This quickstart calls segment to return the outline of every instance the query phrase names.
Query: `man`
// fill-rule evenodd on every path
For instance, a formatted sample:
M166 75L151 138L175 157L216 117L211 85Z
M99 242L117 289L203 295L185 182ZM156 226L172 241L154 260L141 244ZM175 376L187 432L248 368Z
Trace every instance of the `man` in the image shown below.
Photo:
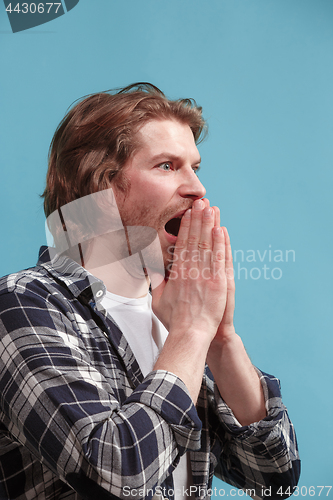
M0 285L1 386L1 499L83 499L134 498L209 498L213 474L255 497L287 498L300 477L296 437L281 398L278 380L253 367L233 326L234 288L230 242L226 229L220 227L219 209L210 207L197 173L201 161L196 145L205 127L200 108L189 100L170 101L151 84L137 84L115 93L94 94L75 105L59 126L52 141L44 204L55 248L42 249L37 267L3 278Z

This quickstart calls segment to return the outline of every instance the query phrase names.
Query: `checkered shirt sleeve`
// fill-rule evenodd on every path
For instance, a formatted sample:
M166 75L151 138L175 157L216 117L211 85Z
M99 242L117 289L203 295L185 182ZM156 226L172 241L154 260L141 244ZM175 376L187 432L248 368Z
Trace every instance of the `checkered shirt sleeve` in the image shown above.
M256 368L261 382L265 398L267 417L248 426L241 426L231 410L223 400L208 368L207 367L205 377L207 384L208 406L212 408L217 419L214 424L211 438L214 475L228 483L244 490L249 496L261 498L281 499L289 497L292 493L298 482L300 474L300 462L296 437L293 425L289 418L286 407L282 403L279 380L272 376L260 371Z

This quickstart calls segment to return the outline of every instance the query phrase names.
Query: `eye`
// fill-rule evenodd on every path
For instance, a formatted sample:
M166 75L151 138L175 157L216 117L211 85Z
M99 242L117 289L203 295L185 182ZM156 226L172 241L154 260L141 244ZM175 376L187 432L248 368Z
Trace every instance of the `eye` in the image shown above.
M170 162L165 162L161 164L160 163L159 168L165 171L170 171L172 170L172 166Z
M195 166L192 168L195 174L198 175L198 174L200 170L200 166Z

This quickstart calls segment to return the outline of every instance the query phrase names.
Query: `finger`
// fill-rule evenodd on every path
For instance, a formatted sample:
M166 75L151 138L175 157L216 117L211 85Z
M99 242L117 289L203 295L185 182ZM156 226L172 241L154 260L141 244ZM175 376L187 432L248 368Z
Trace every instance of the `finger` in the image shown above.
M215 280L225 279L225 237L223 229L219 227L214 227L212 233L213 241L213 245L211 265L212 268L211 271Z
M232 287L234 283L233 260L232 255L231 245L230 242L230 238L227 230L226 227L223 227L224 236L225 240L225 262L226 274L228 281L228 286Z
M216 227L220 227L220 211L218 207L214 206L215 207L211 207L213 208L215 217L214 224Z
M210 269L210 265L212 254L212 248L213 244L212 237L212 230L214 226L214 212L211 207L207 207L203 210L202 221L202 226L199 244L198 243L199 251L199 260L201 268L206 268L208 263Z
M187 246L188 253L187 268L190 266L193 267L198 267L198 247L200 239L202 224L202 214L205 203L201 200L196 200L193 204L191 211L191 222L188 235Z
M225 325L233 325L233 320L235 304L235 290L234 273L233 264L232 253L229 235L227 230L224 226L223 229L225 240L225 272L227 280L227 297L226 306L222 322Z
M203 203L204 201L205 207L205 208L210 206L210 203L208 199L206 198L202 198Z
M191 223L191 209L187 210L182 218L176 242L173 256L173 260L172 269L175 271L178 265L180 268L187 259L188 250L187 249L187 244L189 235L189 231Z

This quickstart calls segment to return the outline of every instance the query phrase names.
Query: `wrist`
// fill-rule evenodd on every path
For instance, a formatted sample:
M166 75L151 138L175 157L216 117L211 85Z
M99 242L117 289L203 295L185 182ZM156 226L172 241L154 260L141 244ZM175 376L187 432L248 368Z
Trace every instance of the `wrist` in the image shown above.
M217 328L215 325L211 325L209 321L197 321L187 320L177 318L177 319L170 322L169 332L169 336L176 339L181 339L185 342L197 343L202 346L206 346L208 351L209 347L216 334Z
M180 325L176 327L171 327L167 338L169 345L176 347L181 350L185 350L191 352L193 357L197 354L206 358L207 353L210 347L211 341L213 334L209 334L205 328L197 325L195 327L189 326Z
M178 376L186 385L194 403L196 402L201 385L207 354L210 342L205 340L203 332L197 329L193 330L184 330L179 328L175 328L170 331L154 367L154 370L160 369L168 371Z
M223 327L220 325L216 334L213 338L210 345L212 348L212 350L224 350L230 348L236 344L242 342L240 336L237 334L233 325Z
M212 371L213 371L215 367L219 368L221 364L227 362L225 361L231 359L235 356L240 352L245 350L241 337L235 332L234 328L228 332L228 335L224 335L222 336L216 335L212 341L209 347L207 354L207 362Z
M217 336L211 344L207 356L207 362L212 373L216 384L223 399L232 410L235 416L242 425L247 425L265 418L266 414L264 395L259 377L247 354L241 338L234 331L224 337Z

